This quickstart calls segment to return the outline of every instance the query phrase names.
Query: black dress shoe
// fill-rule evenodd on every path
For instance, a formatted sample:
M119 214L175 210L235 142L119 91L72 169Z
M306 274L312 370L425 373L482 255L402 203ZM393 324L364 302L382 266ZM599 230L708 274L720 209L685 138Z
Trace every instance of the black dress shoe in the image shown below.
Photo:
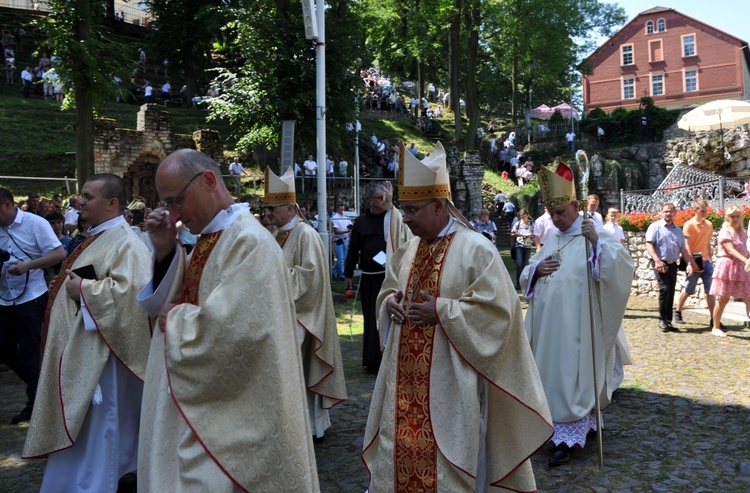
M566 464L570 461L574 451L574 449L562 443L562 444L556 446L553 452L550 456L548 460L548 464L550 467L554 467Z
M17 424L23 422L29 422L31 418L32 414L32 409L26 407L25 409L14 415L11 420L11 424Z
M659 323L659 327L662 331L663 332L681 332L669 322L660 319Z

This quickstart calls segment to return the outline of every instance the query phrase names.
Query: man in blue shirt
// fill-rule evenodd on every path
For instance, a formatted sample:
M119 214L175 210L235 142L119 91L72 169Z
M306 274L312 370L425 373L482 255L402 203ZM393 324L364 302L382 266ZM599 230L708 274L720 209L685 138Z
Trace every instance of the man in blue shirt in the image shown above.
M673 203L665 203L662 207L661 215L662 219L651 224L646 233L646 248L652 260L655 274L659 287L659 328L664 332L680 332L672 325L673 307L678 266L680 255L688 263L687 272L688 277L699 270L692 256L685 246L685 240L682 230L674 224L675 207Z

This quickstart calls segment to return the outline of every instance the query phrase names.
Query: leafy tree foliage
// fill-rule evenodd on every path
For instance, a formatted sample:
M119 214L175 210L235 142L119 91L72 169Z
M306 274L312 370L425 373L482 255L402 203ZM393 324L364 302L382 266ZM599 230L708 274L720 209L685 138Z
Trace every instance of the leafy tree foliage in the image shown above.
M93 151L93 121L95 109L104 101L110 99L121 90L114 80L115 75L124 80L128 78L126 57L120 44L113 40L106 15L108 5L106 0L49 0L50 15L38 19L37 28L47 33L54 46L55 69L67 93L62 109L69 109L74 103L76 114L76 167L79 186L94 172Z
M299 1L281 0L245 0L244 4L237 8L224 10L231 20L224 29L231 32L232 43L226 51L231 63L218 70L216 81L222 89L222 96L213 100L210 108L212 118L228 118L238 131L238 148L243 152L273 149L279 142L281 120L296 120L295 140L303 145L295 147L306 153L314 153L316 108L315 79L315 44L305 39L301 7ZM355 59L363 56L364 39L356 3L348 0L341 0L330 5L326 12L326 104L327 140L333 155L343 152L344 143L354 139L344 128L345 122L354 121L355 106L355 89L361 81L355 74Z
M216 41L220 39L221 29L228 19L222 11L226 3L221 0L145 0L147 7L153 18L149 25L150 33L149 56L160 64L161 60L168 59L169 67L173 74L182 74L190 96L197 92L204 94L208 83L206 71L214 66L212 52Z

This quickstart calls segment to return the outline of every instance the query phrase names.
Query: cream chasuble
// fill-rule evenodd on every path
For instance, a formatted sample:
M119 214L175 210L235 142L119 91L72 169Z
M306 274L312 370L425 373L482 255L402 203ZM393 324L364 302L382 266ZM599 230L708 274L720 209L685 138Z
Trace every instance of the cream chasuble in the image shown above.
M187 267L183 249L178 247L174 263L177 269L176 282L166 286L175 305L168 313L165 332L156 329L152 342L144 392L139 451L138 491L143 493L182 492L319 492L314 452L309 427L294 307L281 250L266 229L248 213L246 204L239 204L218 214L232 216L213 231L204 230ZM145 306L150 293L145 290L139 297Z
M291 222L281 228L276 236L276 240L282 248L285 262L290 276L298 323L302 329L302 355L306 385L308 390L308 405L313 436L321 437L330 424L327 410L346 399L346 390L338 336L336 318L332 299L328 265L323 243L318 233L306 223L294 217Z
M436 295L436 310L439 321L434 327L416 326L411 321L390 326L368 416L363 458L371 476L370 493L412 492L417 491L444 493L518 491L535 491L535 482L529 457L550 438L552 431L543 391L522 324L521 307L509 276L495 248L481 235L457 223L454 230L430 243L415 238L398 248L388 260L385 280L378 299L380 331L382 335L390 323L385 304L385 299L399 291L404 293L403 305L421 301L419 290Z
M598 281L591 278L592 296L588 297L586 276L589 272L586 253L586 240L580 233L580 217L566 233L558 232L550 237L541 250L532 257L521 278L521 286L530 298L525 325L543 384L554 423L568 423L582 420L594 409L595 403L590 318L590 309L594 315L594 321L597 332L597 372L602 406L607 407L614 389L612 380L617 340L630 291L633 275L633 260L623 246L601 227L597 226L599 241L593 264L597 267ZM562 259L558 270L551 276L534 279L534 272L538 262L554 253L559 252Z
M74 269L90 265L96 270L97 280L83 279L79 285L83 307L69 298L64 287L52 289L49 304L49 323L37 397L23 453L24 457L41 457L66 449L63 454L72 454L62 469L65 478L51 479L57 490L75 487L77 491L115 491L120 474L133 469L126 467L124 472L116 469L130 463L135 464L139 404L151 335L148 317L136 300L136 294L148 281L148 266L151 261L151 254L123 219L115 218L111 227L107 227L77 253L70 266ZM121 455L86 457L87 453L96 454L102 440L111 442L105 449ZM77 464L86 460L100 461L94 472L74 470ZM119 441L117 434L123 426L133 433L131 446ZM84 448L89 450L75 451L79 434L85 434ZM66 485L77 477L90 487ZM62 271L55 283L65 282L68 278ZM103 412L112 414L105 421L96 416ZM48 470L54 461L50 458ZM48 484L45 476L45 491Z

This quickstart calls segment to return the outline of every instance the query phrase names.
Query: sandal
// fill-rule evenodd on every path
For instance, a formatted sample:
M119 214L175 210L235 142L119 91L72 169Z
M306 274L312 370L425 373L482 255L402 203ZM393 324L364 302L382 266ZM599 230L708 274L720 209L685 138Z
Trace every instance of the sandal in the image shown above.
M718 328L713 328L711 332L714 336L721 337L727 337L727 335L725 332Z

